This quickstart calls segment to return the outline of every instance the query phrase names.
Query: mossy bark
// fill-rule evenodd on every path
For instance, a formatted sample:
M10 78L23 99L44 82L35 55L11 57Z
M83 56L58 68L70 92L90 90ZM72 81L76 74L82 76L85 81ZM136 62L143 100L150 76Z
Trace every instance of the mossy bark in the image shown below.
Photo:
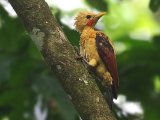
M73 104L83 120L116 120L106 102L103 96L98 88L96 83L93 77L89 74L87 70L81 62L76 60L77 55L73 47L69 42L65 36L59 25L58 25L48 6L44 0L9 0L10 4L11 4L21 20L33 40L36 44L43 56L46 62L50 68L55 74L59 79L66 93L70 95Z

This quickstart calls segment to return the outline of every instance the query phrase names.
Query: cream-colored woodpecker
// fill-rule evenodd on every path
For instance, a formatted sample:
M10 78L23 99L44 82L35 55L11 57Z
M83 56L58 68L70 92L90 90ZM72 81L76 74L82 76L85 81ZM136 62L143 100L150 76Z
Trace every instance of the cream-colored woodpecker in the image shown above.
M97 14L96 14L92 12L84 11L85 12L80 12L76 18L75 19L75 26L77 31L81 34L80 39L80 54L87 63L88 65L92 67L98 76L102 79L103 85L110 86L112 93L111 92L112 98L117 98L117 91L119 84L117 69L116 58L115 53L112 42L110 40L103 32L96 30L94 28L95 25L99 19L100 18L105 14L105 12L101 12Z

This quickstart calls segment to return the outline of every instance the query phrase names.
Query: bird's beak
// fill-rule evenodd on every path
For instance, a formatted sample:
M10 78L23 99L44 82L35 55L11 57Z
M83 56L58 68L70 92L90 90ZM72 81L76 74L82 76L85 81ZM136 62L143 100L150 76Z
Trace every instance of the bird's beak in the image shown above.
M97 14L92 18L94 19L88 20L90 21L86 24L89 26L95 26L95 25L100 18L107 13L104 12L101 12Z
M96 15L95 15L94 19L97 21L104 15L107 13L105 12L101 12L99 13Z

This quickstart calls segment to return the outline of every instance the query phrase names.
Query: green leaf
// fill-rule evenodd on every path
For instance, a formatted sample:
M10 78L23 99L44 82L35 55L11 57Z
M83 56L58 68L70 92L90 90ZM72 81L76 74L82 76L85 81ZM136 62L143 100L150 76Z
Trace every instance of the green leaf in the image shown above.
M0 75L0 86L1 84L1 83L7 80L9 80L10 74L10 69L11 71L10 66L12 62L12 61L11 57L5 54L1 54L0 57L0 72L1 70Z
M150 2L149 6L152 11L155 12L160 8L160 0L150 0Z
M75 46L79 46L80 35L77 31L73 30L72 30L68 27L65 25L63 25L63 30L66 35L68 39L71 43L71 44Z
M107 11L107 2L104 0L86 0L87 3L91 6L95 8L100 11Z
M153 41L156 47L157 46L159 49L160 47L160 35L155 36L153 37Z
M24 119L23 115L25 111L26 112L30 110L31 110L32 106L33 106L33 97L29 88L30 87L21 86L21 89L20 87L18 88L11 88L10 86L6 92L2 93L1 92L0 101L0 113L2 113L4 114L0 114L0 118L6 116L7 116L12 119L17 119L21 118L22 120ZM32 99L30 99L31 97Z
M9 16L7 12L6 12L2 6L0 6L0 12L1 10L0 18L1 22L0 33L0 49L5 51L8 52L15 52L19 50L17 49L21 48L19 47L25 44L27 39L22 39L27 36L26 35L25 30L20 21L18 18L13 18ZM19 29L16 29L17 28Z
M159 100L160 98L157 94L157 96L152 94L152 96L151 97L147 97L149 98L147 99L146 100L143 104L144 110L144 120L158 120L160 117L159 111L160 105L160 101Z

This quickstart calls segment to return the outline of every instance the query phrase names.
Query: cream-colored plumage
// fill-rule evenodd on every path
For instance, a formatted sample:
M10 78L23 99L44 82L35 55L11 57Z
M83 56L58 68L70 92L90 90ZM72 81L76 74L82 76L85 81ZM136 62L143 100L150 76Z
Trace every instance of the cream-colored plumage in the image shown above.
M96 35L97 32L99 32L99 31L95 31L92 27L87 26L83 29L80 39L80 55L87 61L89 65L95 68L97 75L99 75L102 79L103 77L104 82L108 84L112 84L112 78L110 74L107 70L106 67L100 57L97 51L95 39Z

